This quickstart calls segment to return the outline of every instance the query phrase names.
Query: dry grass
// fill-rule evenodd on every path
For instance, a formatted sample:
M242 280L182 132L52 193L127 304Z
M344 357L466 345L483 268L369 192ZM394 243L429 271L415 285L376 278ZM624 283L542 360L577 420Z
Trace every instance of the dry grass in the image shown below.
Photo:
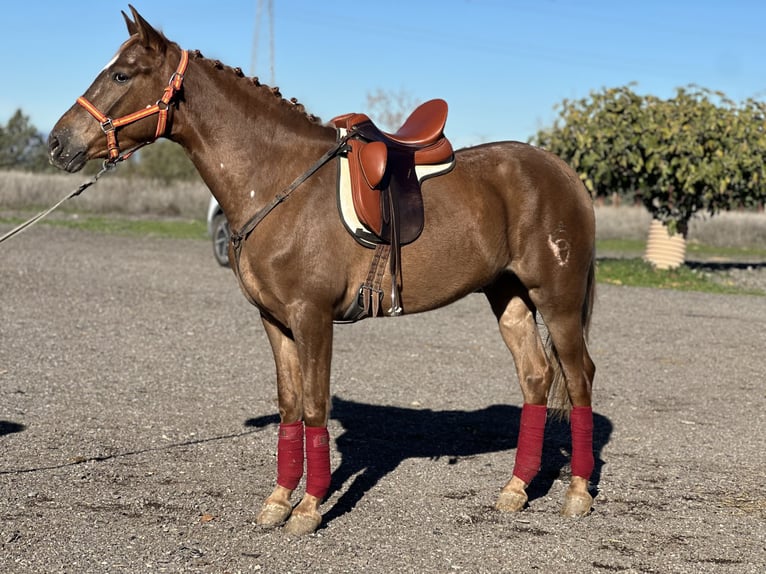
M699 215L691 222L688 239L692 243L696 242L715 247L750 248L766 248L766 212L726 212L712 217ZM615 239L646 240L651 217L643 207L632 207L597 206L596 210L597 226L597 236L599 240Z
M134 178L117 177L113 174L105 174L98 183L64 205L63 210L99 214L122 214L136 216L150 215L199 219L204 217L211 194L201 182L165 184L159 181ZM0 172L0 212L40 209L51 205L90 178L82 174L36 174L21 172Z

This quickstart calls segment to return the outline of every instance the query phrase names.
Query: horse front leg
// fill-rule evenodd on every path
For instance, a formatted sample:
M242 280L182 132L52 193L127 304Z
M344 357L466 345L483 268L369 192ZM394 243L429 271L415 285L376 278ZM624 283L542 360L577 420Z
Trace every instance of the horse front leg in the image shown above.
M262 315L262 322L271 345L276 367L277 386L280 420L277 448L277 483L273 491L265 500L256 520L257 524L266 527L278 527L287 520L292 511L291 495L298 485L304 473L304 424L302 418L303 406L302 379L298 357L294 341L281 327Z
M329 393L330 369L332 346L332 319L307 305L295 315L289 331L264 319L264 323L274 352L277 369L278 395L281 421L278 448L277 487L266 500L257 523L267 526L277 526L290 516L284 529L291 534L301 535L314 532L321 522L320 505L330 486L330 444L327 426L330 400ZM306 487L304 497L294 509L290 505L290 497L297 486L303 473L304 447L306 466Z
M312 533L319 527L322 518L319 508L330 487L331 479L330 454L330 441L327 426L330 408L330 378L333 330L332 317L329 312L325 313L312 304L304 304L293 315L291 325L302 376L303 418L305 424L306 480L305 494L294 510L284 529L290 534L301 535Z

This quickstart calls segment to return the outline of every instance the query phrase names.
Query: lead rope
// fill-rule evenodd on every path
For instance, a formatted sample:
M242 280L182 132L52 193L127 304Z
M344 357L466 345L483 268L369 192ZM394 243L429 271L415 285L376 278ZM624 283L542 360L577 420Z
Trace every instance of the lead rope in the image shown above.
M65 196L55 204L16 227L0 237L0 243L1 243L26 229L39 221L56 209L66 201L80 194L89 187L95 184L102 175L117 166L112 162L105 161L101 169L94 177L80 185L79 187Z

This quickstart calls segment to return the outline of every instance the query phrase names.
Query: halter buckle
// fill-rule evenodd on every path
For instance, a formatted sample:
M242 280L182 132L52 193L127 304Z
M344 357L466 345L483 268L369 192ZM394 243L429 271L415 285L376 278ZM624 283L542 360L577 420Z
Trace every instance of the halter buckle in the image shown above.
M182 84L184 79L184 74L177 71L175 71L171 76L169 80L168 85L173 86L175 90L178 90ZM176 82L177 79L177 84Z
M100 124L101 128L104 133L106 134L110 132L114 132L116 128L113 124L113 120L111 118L107 118L102 122Z

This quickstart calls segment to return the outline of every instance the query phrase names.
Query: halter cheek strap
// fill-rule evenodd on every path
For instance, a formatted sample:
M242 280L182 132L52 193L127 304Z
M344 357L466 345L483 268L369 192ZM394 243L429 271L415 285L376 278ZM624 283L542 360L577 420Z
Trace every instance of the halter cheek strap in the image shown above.
M110 118L103 113L85 97L78 97L77 102L99 122L107 140L108 163L114 163L128 158L137 148L124 155L121 155L115 131L119 128L158 113L158 123L153 141L162 136L166 132L169 105L182 86L184 75L189 61L188 50L182 50L181 59L176 70L171 77L161 97L156 103L136 112L114 119ZM150 141L140 145L147 145Z

